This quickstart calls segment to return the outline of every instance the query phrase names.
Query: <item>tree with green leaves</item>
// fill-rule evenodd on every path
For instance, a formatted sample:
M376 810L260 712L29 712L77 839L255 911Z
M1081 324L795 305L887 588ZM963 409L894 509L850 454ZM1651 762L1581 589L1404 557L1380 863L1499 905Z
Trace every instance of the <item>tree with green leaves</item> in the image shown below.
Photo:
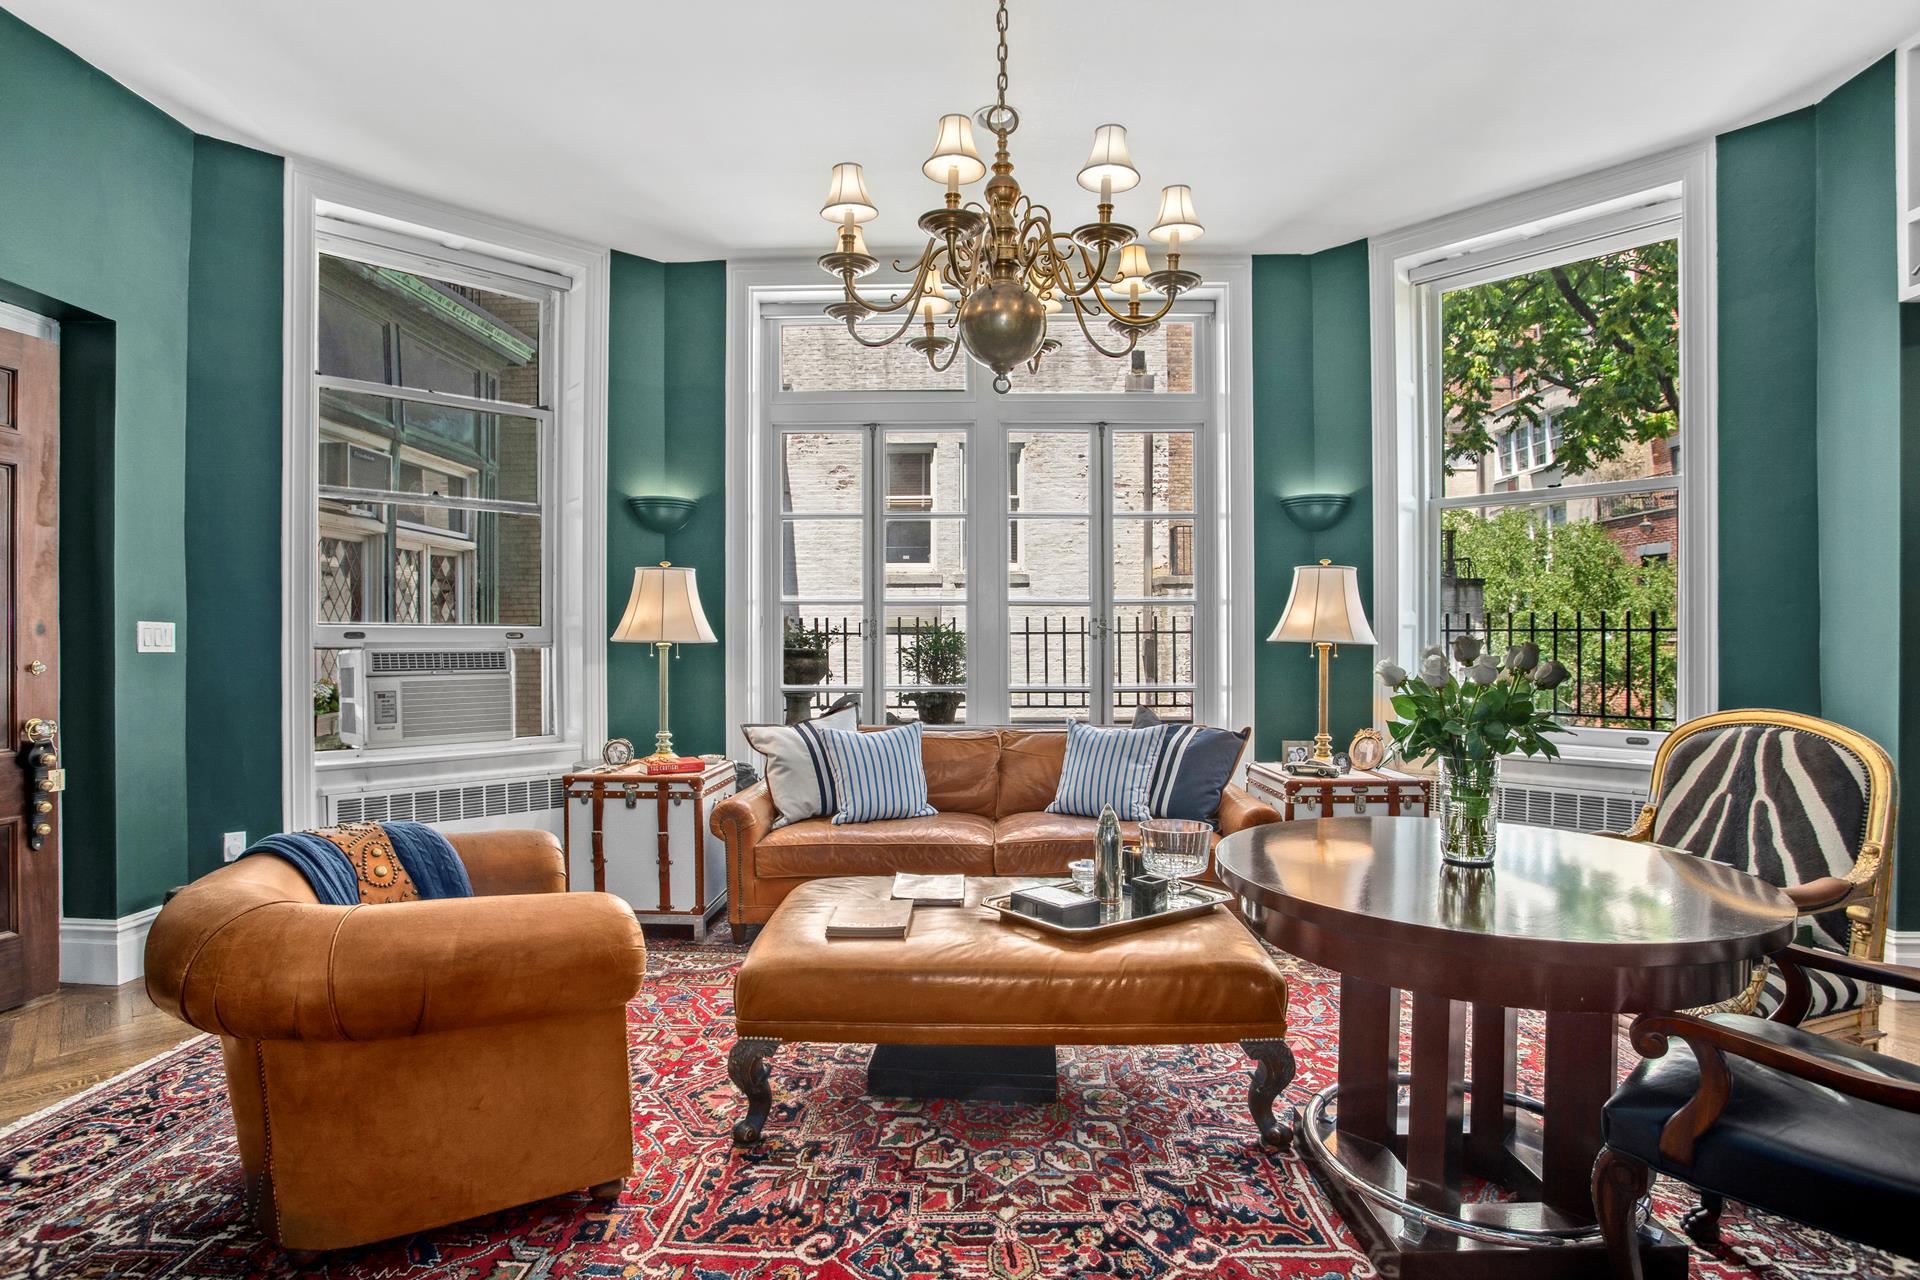
M1555 455L1565 475L1583 474L1637 446L1676 434L1678 421L1678 241L1663 241L1454 291L1444 297L1442 406L1447 426L1446 455L1449 462L1471 461L1493 448L1496 426L1508 429L1522 421L1537 424L1551 414L1562 436Z
M1602 664L1598 634L1589 634L1577 645L1566 633L1557 652L1547 634L1551 626L1597 628L1603 614L1610 625L1604 665L1608 712L1672 717L1676 686L1673 638L1655 643L1647 629L1653 622L1671 629L1677 622L1677 569L1669 561L1638 562L1629 558L1601 523L1587 519L1549 525L1534 508L1506 507L1485 516L1466 510L1449 510L1443 514L1443 528L1452 533L1455 558L1471 563L1472 576L1483 580L1486 621L1475 620L1475 627L1490 626L1496 648L1506 644L1508 617L1512 616L1513 640L1537 639L1543 651L1567 664L1576 679L1561 691L1562 704L1589 713L1599 711ZM1649 698L1649 670L1655 673Z

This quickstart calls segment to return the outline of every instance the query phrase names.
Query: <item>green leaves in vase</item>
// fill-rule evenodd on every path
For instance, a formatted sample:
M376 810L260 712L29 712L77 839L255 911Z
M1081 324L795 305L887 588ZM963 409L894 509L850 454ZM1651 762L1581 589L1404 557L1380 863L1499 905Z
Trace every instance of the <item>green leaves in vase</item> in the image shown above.
M1437 644L1422 650L1418 671L1411 674L1388 659L1377 664L1376 673L1390 692L1395 717L1387 727L1403 759L1425 762L1439 757L1463 773L1469 764L1517 752L1529 756L1558 757L1557 746L1544 735L1563 730L1552 715L1554 690L1571 674L1557 659L1541 664L1538 646L1530 642L1513 645L1500 660L1476 637L1467 635L1454 638L1450 651Z

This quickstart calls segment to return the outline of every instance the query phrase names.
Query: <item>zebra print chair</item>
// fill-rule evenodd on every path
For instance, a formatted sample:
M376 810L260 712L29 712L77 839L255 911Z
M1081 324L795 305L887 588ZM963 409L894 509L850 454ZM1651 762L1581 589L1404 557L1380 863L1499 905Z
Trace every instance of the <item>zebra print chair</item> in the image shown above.
M1890 850L1897 805L1897 784L1891 760L1877 742L1837 724L1792 712L1748 709L1718 712L1680 725L1664 740L1653 765L1649 798L1633 828L1617 836L1677 847L1746 871L1781 888L1802 910L1798 942L1872 963L1883 960L1890 880ZM1809 971L1811 1005L1802 1024L1806 1029L1870 1045L1879 1038L1879 987L1843 973ZM1771 1016L1786 1000L1786 984L1776 965L1762 964L1745 992L1708 1011Z

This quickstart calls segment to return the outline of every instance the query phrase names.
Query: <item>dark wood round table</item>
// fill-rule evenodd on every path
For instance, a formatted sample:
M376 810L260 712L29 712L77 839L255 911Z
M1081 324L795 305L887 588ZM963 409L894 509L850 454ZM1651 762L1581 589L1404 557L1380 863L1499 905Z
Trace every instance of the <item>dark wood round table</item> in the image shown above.
M1593 1232L1589 1176L1601 1144L1602 1107L1618 1080L1618 1015L1707 1005L1740 992L1758 958L1789 944L1796 914L1784 893L1744 873L1675 849L1560 829L1501 824L1495 869L1452 868L1440 858L1437 822L1419 817L1352 817L1272 824L1226 836L1216 849L1217 870L1254 928L1281 949L1340 974L1338 1083L1310 1100L1296 1120L1299 1144L1318 1179L1383 1273L1407 1277L1608 1275L1606 1255ZM1535 1100L1517 1091L1517 1009L1545 1011L1544 1096ZM1686 1276L1685 1247L1656 1229L1647 1233L1643 1259L1650 1277ZM1512 1198L1462 1202L1464 1173L1499 1184ZM1410 993L1409 1069L1399 1070L1401 991Z

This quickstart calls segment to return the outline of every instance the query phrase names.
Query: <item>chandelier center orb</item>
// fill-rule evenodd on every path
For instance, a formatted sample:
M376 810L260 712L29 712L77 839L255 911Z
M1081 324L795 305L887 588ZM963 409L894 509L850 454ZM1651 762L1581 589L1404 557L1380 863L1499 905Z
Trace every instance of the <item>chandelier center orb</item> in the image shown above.
M969 293L959 310L959 332L972 358L997 374L1006 375L1034 358L1046 336L1046 312L1042 301L1031 291L1013 280L991 281Z
M1097 196L1095 221L1058 231L1050 209L1025 193L1014 176L1009 137L1019 128L1020 114L1008 104L1008 0L998 0L996 11L996 97L976 114L950 113L940 117L934 151L921 168L926 178L944 187L944 204L921 214L917 224L927 240L910 267L895 259L894 268L911 274L883 297L860 294L854 282L877 269L881 260L868 252L863 225L879 216L859 163L836 163L822 217L836 226L835 245L818 264L842 283L843 294L824 309L864 347L882 347L904 338L936 370L948 369L960 349L995 374L994 390L1005 393L1013 371L1024 365L1031 374L1062 343L1048 332L1051 316L1076 327L1087 344L1101 356L1126 360L1202 277L1180 267L1181 251L1204 234L1187 184L1163 187L1158 221L1145 234L1165 247L1164 268L1156 270L1133 226L1114 220L1114 198L1140 184L1122 125L1105 124L1096 129L1090 157L1075 177L1078 185ZM975 122L995 141L990 166L975 146ZM878 338L862 332L862 321L898 317ZM1095 337L1090 317L1121 343L1111 348ZM980 198L967 199L962 189L985 178ZM935 333L937 325L956 331L958 339Z

